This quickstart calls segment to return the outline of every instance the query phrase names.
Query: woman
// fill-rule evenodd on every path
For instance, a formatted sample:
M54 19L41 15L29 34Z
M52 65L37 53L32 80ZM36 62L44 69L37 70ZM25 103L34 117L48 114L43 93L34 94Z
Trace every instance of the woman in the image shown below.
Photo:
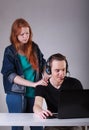
M27 109L27 112L33 112L33 108L35 92L35 87L38 85L47 85L47 81L44 80L40 78L42 78L42 74L44 70L45 62L45 58L44 60L43 55L40 50L37 44L32 41L32 31L30 26L27 21L21 18L17 19L16 19L12 25L10 39L11 45L5 48L4 56L3 61L1 73L3 74L3 80L4 88L6 95L6 102L8 107L8 111L11 113L22 113L26 111ZM23 130L23 127L14 126L13 125L12 130ZM31 127L31 130L40 130L43 128L41 127Z

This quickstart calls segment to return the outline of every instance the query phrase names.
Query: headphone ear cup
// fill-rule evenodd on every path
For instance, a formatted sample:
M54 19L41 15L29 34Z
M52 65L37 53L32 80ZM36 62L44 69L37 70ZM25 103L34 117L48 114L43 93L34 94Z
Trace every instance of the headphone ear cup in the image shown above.
M66 59L66 73L70 72L68 70L68 63Z
M49 65L46 65L46 72L49 76L51 73L51 69Z

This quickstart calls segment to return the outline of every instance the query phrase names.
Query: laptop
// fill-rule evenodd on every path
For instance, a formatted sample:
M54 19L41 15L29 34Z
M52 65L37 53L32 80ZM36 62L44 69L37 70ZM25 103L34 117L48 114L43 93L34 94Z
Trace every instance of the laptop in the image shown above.
M54 113L53 116L53 118L65 119L74 118L89 118L89 89L85 89L81 90L63 90L60 92L58 104L58 113Z

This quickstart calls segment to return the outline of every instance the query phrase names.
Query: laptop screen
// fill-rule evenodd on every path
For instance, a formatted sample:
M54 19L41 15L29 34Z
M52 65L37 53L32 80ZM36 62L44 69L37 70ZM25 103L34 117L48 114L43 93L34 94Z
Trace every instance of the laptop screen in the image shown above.
M82 90L62 90L60 96L59 94L58 109L58 117L59 119L74 118L89 118L89 91L88 89L84 89Z

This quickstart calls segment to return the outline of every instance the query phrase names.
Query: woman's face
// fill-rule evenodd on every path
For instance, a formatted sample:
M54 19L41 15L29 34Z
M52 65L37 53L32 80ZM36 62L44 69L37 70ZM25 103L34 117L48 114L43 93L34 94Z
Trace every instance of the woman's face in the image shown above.
M21 33L17 36L19 37L17 37L20 43L24 44L28 42L30 33L29 32L29 28L27 27L22 27L21 29Z

